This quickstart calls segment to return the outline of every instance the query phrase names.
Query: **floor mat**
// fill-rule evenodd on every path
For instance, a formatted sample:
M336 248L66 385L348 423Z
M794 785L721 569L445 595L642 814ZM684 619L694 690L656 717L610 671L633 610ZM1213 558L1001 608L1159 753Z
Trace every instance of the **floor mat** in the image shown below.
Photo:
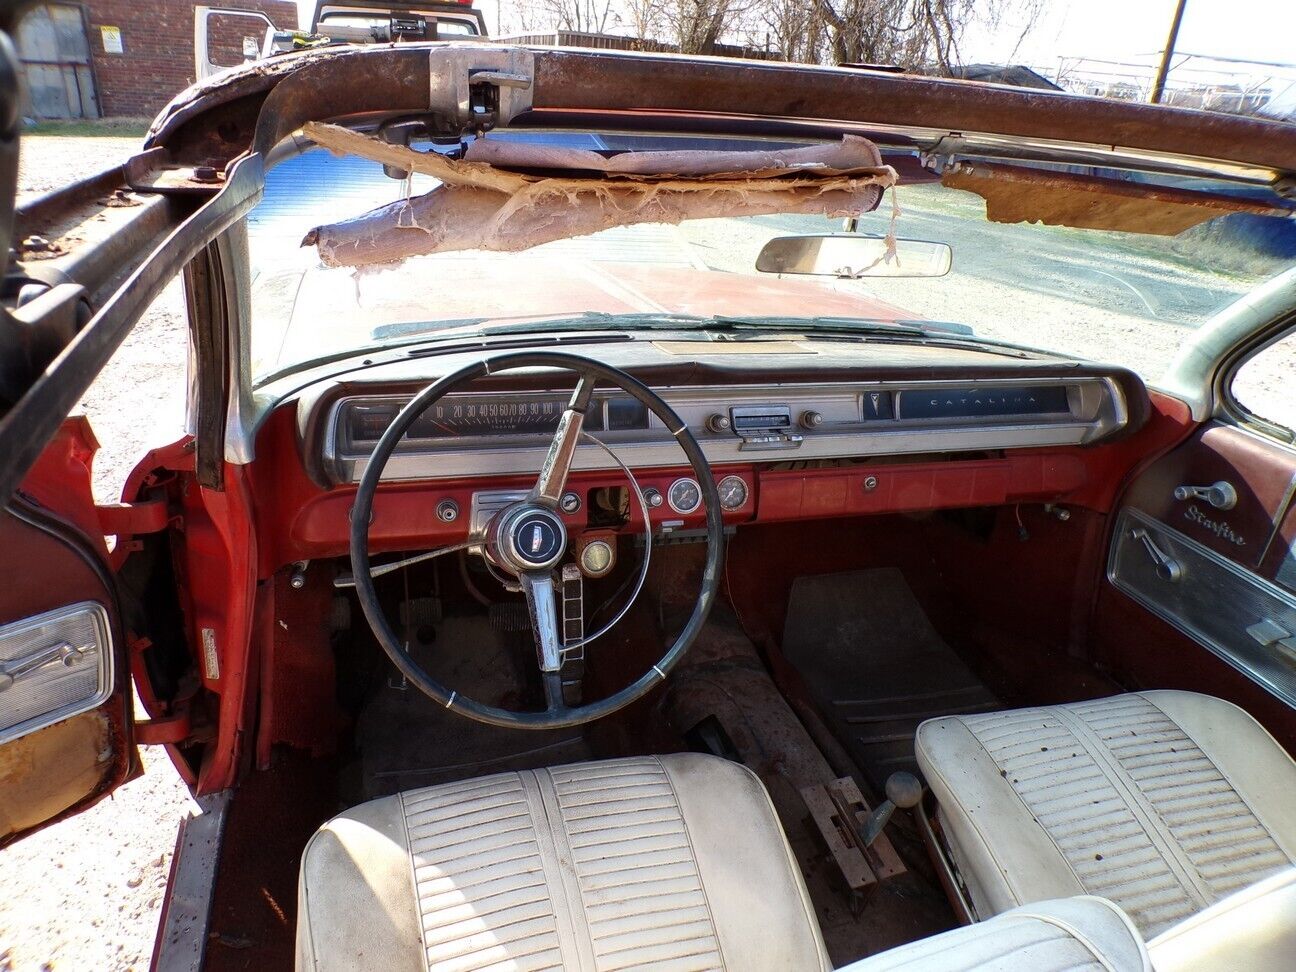
M409 789L499 772L577 762L591 757L580 728L538 731L500 728L476 722L450 711L400 679L393 666L390 680L365 704L356 729L356 747L361 757L343 783L343 796L357 802ZM530 632L502 632L484 616L451 617L440 622L434 644L412 646L414 659L443 684L479 702L517 709L516 688L522 684L521 650L533 652Z
M914 770L913 735L922 720L948 714L998 709L1000 703L935 631L899 569L882 568L797 578L791 590L782 650L787 661L800 672L821 710L879 793L888 775L896 770Z

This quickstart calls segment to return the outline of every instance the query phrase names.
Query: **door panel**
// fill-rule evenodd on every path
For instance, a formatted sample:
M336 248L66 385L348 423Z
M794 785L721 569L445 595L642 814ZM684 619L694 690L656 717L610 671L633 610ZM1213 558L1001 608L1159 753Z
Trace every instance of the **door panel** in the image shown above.
M1252 432L1219 423L1209 423L1182 445L1155 463L1138 478L1121 505L1139 510L1185 534L1193 540L1247 568L1257 568L1291 498L1292 486L1296 479L1296 452ZM1178 498L1175 491L1181 487L1209 487L1220 481L1230 484L1237 497L1231 508L1222 509L1199 497Z
M1109 579L1117 588L1288 703L1296 707L1296 598L1258 575L1186 536L1182 533L1131 508L1124 509L1118 522L1108 570Z
M0 513L0 546L9 567L0 588L0 846L88 806L137 773L138 761L132 738L131 690L115 584L107 565L102 534L97 534L89 484L89 463L95 445L83 420L69 420L33 469L19 494Z
M1296 450L1242 428L1212 421L1143 472L1128 490L1115 521L1108 561L1108 582L1099 595L1095 624L1096 659L1130 687L1187 689L1220 696L1241 705L1262 721L1289 747L1296 743L1296 587L1284 586L1296 524L1292 503L1296 488Z

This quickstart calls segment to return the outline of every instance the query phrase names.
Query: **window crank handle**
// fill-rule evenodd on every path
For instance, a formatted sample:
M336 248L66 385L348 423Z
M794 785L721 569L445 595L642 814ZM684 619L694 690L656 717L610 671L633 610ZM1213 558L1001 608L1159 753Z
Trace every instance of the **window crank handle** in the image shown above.
M1175 488L1173 494L1176 500L1183 501L1193 499L1199 499L1220 510L1228 510L1236 506L1238 495L1233 485L1227 481L1221 480L1209 486L1198 486L1182 485Z
M1183 572L1180 563L1163 551L1154 540L1147 530L1141 527L1135 527L1130 534L1132 539L1142 542L1154 564L1157 575L1163 580L1172 583L1178 582L1181 578Z

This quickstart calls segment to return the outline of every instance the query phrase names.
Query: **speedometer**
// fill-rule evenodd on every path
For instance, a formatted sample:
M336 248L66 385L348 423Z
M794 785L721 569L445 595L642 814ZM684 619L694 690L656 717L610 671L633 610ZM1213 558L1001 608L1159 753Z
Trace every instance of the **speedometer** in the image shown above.
M504 436L532 436L553 435L571 396L560 391L510 394L489 393L449 395L435 403L416 419L407 435L407 439L434 440ZM391 398L350 399L342 404L340 428L345 446L372 448L406 402ZM598 395L585 417L583 428L590 432L615 432L644 430L649 427L646 407L632 398L613 395Z
M549 433L554 432L567 402L566 396L555 397L515 398L476 397L465 399L447 399L433 405L414 423L410 433L414 438L436 438L481 435Z

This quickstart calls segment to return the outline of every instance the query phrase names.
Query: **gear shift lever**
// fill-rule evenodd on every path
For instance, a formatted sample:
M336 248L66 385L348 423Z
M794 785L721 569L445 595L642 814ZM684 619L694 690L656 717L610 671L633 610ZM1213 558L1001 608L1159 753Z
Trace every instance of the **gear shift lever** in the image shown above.
M901 771L889 775L885 785L885 792L887 799L872 812L860 829L860 833L865 846L871 845L882 832L897 808L909 809L917 805L922 799L923 787L918 778L910 773Z

